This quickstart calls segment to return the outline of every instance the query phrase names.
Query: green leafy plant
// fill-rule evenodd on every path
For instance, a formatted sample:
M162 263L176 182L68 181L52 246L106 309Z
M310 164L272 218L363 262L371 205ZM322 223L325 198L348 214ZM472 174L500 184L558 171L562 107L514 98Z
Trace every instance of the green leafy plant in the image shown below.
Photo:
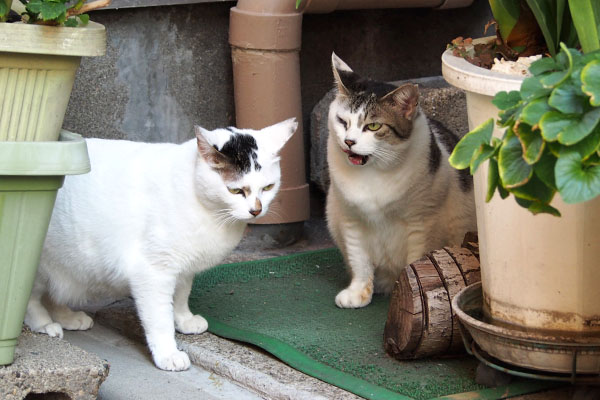
M24 6L24 10L21 12L22 20L28 23L32 23L46 25L50 25L74 27L87 24L89 20L89 16L85 13L98 8L104 7L110 4L110 0L97 0L86 4L86 0L18 0ZM0 19L5 19L10 9L3 0L0 0Z
M470 132L458 143L449 160L451 165L459 170L469 167L472 175L484 161L489 160L487 196L486 201L490 201L496 191L505 199L511 192L519 205L528 209L533 213L548 213L560 217L560 212L549 204L557 191L566 203L575 203L589 200L600 195L600 51L594 51L584 54L561 43L561 51L554 57L543 58L533 63L529 69L533 76L524 80L519 91L501 92L494 97L493 103L500 110L497 124L505 129L502 139L492 137L494 120L490 119Z
M8 15L10 11L11 0L0 0L0 22L5 22L7 19Z
M563 42L569 47L577 47L577 37L573 23L571 11L574 3L581 3L581 1L570 1L568 6L566 0L488 0L497 25L497 35L500 51L507 59L515 59L520 56L528 56L548 52L554 57L559 50L559 43ZM589 3L597 0L584 0Z
M490 24L486 25L485 32L491 24L496 24L496 40L491 42L478 44L479 48L474 50L467 39L457 38L447 47L453 50L453 54L464 58L473 64L487 68L491 68L490 54L492 59L497 56L509 60L515 60L520 57L542 54L556 55L560 49L559 43L564 43L570 48L581 46L584 52L594 51L600 48L599 34L600 12L600 1L596 0L488 0L495 20Z

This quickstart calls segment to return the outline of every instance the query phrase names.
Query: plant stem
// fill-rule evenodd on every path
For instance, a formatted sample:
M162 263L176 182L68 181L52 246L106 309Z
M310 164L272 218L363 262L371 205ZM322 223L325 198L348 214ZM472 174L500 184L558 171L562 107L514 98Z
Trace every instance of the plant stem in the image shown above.
M84 5L80 8L75 10L75 6L67 11L67 17L82 14L96 9L108 6L111 2L111 0L97 0L90 3L88 3Z

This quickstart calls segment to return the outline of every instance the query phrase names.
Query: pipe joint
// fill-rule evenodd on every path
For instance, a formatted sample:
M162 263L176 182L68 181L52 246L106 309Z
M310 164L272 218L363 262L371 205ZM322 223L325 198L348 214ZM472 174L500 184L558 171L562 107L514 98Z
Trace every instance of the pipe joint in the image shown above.
M230 20L229 43L233 46L245 49L281 51L299 51L301 46L301 39L302 17L302 13L270 13L268 14L240 9L239 7L233 7L230 11Z

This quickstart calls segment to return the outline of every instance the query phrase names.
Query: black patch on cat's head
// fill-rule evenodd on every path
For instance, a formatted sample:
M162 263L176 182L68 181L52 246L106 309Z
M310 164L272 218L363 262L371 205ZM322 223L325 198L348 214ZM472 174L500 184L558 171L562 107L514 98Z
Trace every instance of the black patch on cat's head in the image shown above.
M388 83L375 81L367 78L363 78L354 72L342 70L337 70L341 82L348 92L348 98L351 111L354 112L364 105L367 110L371 108L376 104L377 100L383 97L397 87Z
M258 149L256 141L253 136L233 131L232 127L227 129L233 133L230 138L219 151L219 152L227 157L239 173L246 173L250 172L253 163L257 171L261 170L261 166L257 161L257 155L256 150Z

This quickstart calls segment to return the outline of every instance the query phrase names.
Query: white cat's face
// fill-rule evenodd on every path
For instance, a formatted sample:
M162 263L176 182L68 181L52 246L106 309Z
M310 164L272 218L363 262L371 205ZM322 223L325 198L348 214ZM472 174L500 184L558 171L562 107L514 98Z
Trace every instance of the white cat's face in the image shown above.
M298 125L294 118L292 118L257 131L248 129L227 128L208 131L196 126L200 158L204 161L199 169L198 189L206 196L223 204L223 214L219 216L225 221L229 219L248 221L264 216L267 212L280 187L281 179L279 152L284 145L296 130Z
M416 85L408 84L398 87L385 83L377 82L362 78L352 71L349 66L332 53L332 66L338 94L330 106L328 121L330 134L334 134L340 151L345 153L349 164L358 166L375 165L386 167L401 162L410 143L413 121L418 112L418 91Z
M280 166L278 160L271 160L269 164L261 165L260 172L254 169L250 172L241 176L239 180L224 182L225 190L222 190L223 199L229 207L229 214L234 218L240 220L249 220L263 216L267 213L271 202L274 198L278 191L280 186Z

